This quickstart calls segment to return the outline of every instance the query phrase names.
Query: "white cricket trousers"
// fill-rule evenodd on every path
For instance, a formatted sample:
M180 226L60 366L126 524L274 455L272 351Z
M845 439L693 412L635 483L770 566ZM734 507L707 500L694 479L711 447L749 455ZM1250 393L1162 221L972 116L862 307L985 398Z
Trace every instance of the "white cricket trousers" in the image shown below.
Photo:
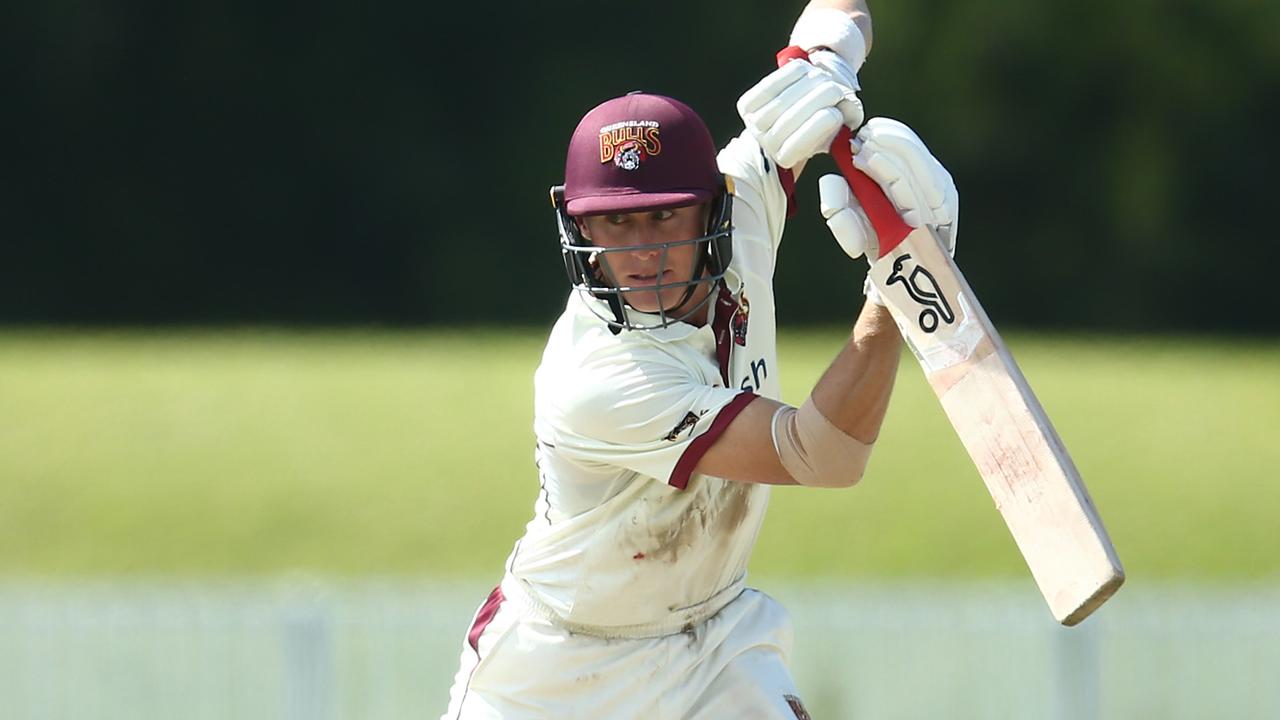
M477 614L463 646L460 667L451 691L450 705L442 720L630 720L808 720L788 667L794 632L789 617L780 604L762 592L747 588L716 615L684 632L654 638L610 639L569 632L495 591Z

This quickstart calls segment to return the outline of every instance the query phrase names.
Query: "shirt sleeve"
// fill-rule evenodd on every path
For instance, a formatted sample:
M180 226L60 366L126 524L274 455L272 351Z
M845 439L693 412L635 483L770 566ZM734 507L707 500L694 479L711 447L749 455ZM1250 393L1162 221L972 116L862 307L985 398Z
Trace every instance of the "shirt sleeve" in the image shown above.
M555 429L557 449L573 461L593 465L607 465L627 469L662 481L684 490L697 463L741 410L756 397L753 393L703 384L689 370L674 363L630 361L598 364L583 368L572 390L551 403L551 424Z
M735 236L760 243L776 256L792 203L794 180L789 171L777 168L765 155L757 142L748 133L743 132L720 151L717 160L721 172L731 177L734 183L734 216Z

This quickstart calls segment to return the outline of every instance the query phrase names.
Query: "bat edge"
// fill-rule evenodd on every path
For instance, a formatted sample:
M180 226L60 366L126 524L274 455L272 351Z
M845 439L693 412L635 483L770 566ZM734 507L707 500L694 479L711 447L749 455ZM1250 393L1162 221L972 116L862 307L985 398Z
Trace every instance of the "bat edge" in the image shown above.
M1076 626L1088 617L1114 595L1124 583L1126 579L1126 574L1122 568L1116 567L1111 577L1099 586L1096 590L1074 609L1058 620L1063 626L1070 627Z

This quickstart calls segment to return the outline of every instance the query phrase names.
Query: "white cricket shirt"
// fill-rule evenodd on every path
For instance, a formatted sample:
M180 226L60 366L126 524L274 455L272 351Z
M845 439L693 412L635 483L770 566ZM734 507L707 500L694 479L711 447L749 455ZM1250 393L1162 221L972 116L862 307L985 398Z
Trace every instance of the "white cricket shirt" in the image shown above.
M734 180L733 257L707 326L698 328L682 323L656 330L613 332L587 305L599 302L606 317L611 316L603 302L574 291L550 335L535 381L536 462L541 485L534 516L510 557L503 591L524 596L535 608L585 632L626 635L665 634L713 614L740 591L768 500L769 487L691 474L692 468L738 412L757 395L778 398L773 269L789 200L776 170L746 134L732 141L718 156L719 169Z

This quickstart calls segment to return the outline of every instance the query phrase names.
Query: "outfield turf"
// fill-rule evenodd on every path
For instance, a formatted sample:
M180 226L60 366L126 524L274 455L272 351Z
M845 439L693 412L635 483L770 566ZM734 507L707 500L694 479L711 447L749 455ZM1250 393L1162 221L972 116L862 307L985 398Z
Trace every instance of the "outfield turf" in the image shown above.
M0 331L0 575L249 575L294 570L340 575L397 574L493 578L527 518L538 486L532 465L531 388L544 334L539 331L71 333ZM1280 578L1280 441L1280 343L1013 337L1009 343L1077 462L1126 565L1131 581L1174 578L1244 580ZM913 361L908 356L867 478L852 490L777 489L753 563L753 574L771 577L1025 577L1025 568L994 507ZM780 361L786 400L799 402L843 341L841 331L783 333Z

